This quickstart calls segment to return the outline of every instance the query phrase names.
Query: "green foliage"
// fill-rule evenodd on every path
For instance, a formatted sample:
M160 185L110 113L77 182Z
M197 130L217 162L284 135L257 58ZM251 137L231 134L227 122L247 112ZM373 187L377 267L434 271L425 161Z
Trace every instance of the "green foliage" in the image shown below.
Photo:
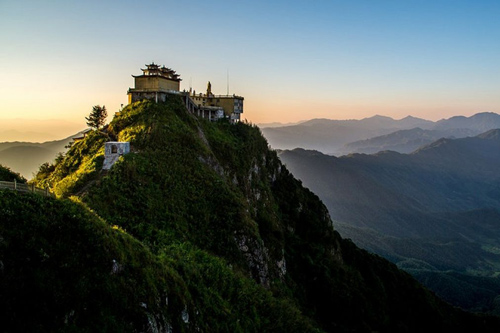
M221 166L226 178L231 180L237 186L237 190L243 193L251 208L249 212L250 217L257 223L259 234L267 245L268 249L273 256L278 257L282 255L284 238L283 231L283 225L279 219L279 215L270 184L276 177L281 164L275 152L270 150L258 127L242 123L231 124L226 121L220 121L215 124L206 122L202 123L203 129L211 149Z
M231 246L232 230L249 227L243 224L235 225L240 219L231 217L238 216L245 209L243 200L207 165L203 161L209 159L206 148L197 137L197 130L173 112L169 112L162 106L146 101L126 107L109 125L109 132L121 140L125 137L131 140L132 147L141 153L125 155L123 163L118 163L100 183L98 187L93 188L85 199L87 203L107 219L114 219L116 223L154 248L160 248L174 240L185 240L195 237L199 244L218 253L237 253L237 249ZM182 104L171 101L168 105L185 113ZM226 209L219 209L223 202Z
M172 269L162 264L138 242L126 234L115 230L86 210L73 203L30 194L22 195L9 191L0 191L0 259L2 266L0 277L0 296L2 300L0 316L4 331L36 331L40 332L63 331L114 331L131 332L148 326L149 317L153 315L166 321L172 320L166 307L161 303L164 298L180 299L184 296L182 282Z
M188 244L180 244L165 248L161 256L170 265L176 268L186 281L193 303L190 308L190 327L197 327L200 331L225 332L320 332L297 309L295 305L286 300L279 300L274 298L271 293L247 278L235 274L224 260L215 257Z
M22 195L9 191L0 191L0 260L2 264L0 278L1 320L4 331L38 331L121 332L148 331L154 328L170 327L177 331L252 332L272 331L313 332L318 331L291 303L274 299L270 293L250 279L234 273L226 262L188 244L175 244L166 248L157 257L139 242L117 228L113 228L78 204L28 194Z
M37 186L43 188L48 188L59 197L66 197L82 189L84 185L97 178L101 170L104 157L104 143L108 139L105 135L99 132L94 131L88 133L84 139L73 144L66 154L59 153L53 164L42 164L38 172L31 181Z
M11 182L15 180L16 181L21 183L25 183L26 181L27 180L18 173L13 172L10 168L0 165L0 181L9 181Z
M93 108L91 112L88 117L85 117L86 121L87 121L86 124L90 127L95 129L98 130L104 125L107 117L107 111L104 105L102 107L99 105L95 105L97 106L93 106Z
M42 183L46 185L46 181L51 174L55 171L55 164L52 164L48 162L44 162L46 163L41 164L35 176L35 177L30 181L42 186ZM57 157L61 156L63 155L57 155L59 156ZM60 159L59 162L61 162ZM43 186L45 188L46 186Z

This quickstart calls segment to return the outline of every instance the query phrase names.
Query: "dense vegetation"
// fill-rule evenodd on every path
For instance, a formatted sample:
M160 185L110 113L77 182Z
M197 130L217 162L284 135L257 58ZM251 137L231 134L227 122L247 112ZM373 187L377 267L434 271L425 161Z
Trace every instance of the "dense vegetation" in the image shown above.
M225 262L187 244L173 244L162 249L161 254L153 254L149 249L116 226L111 226L82 206L68 201L27 194L22 195L9 191L0 191L0 236L1 271L0 278L1 320L3 332L51 332L55 331L80 332L125 332L154 330L165 331L169 328L179 332L199 330L206 331L251 332L279 330L314 331L308 322L293 306L272 297L270 293L251 280L234 273Z
M19 174L12 171L10 168L0 165L0 181L6 181L11 182L15 181L25 183L26 179Z
M413 278L385 260L360 249L334 231L326 208L315 194L302 187L268 147L258 128L247 124L210 123L188 114L180 100L174 98L165 103L139 102L128 106L101 132L95 131L73 146L52 165L46 165L35 178L37 186L49 186L61 199L55 199L0 191L0 280L0 296L7 310L0 312L13 331L96 331L166 331L171 328L175 331L278 332L350 331L421 332L435 329L452 331L497 331L500 325L497 319L476 316L452 308L417 283ZM110 140L131 141L132 152L122 157L109 172L101 171L104 141ZM29 315L34 308L45 309L34 315Z

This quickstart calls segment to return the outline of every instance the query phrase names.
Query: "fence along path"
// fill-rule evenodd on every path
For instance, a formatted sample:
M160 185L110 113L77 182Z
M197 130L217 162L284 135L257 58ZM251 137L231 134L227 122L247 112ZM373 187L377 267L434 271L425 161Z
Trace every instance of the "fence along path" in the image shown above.
M0 189L8 189L17 191L22 192L30 192L53 197L54 195L46 189L39 188L34 186L34 184L30 185L24 183L20 183L16 181L11 182L5 181L0 181Z

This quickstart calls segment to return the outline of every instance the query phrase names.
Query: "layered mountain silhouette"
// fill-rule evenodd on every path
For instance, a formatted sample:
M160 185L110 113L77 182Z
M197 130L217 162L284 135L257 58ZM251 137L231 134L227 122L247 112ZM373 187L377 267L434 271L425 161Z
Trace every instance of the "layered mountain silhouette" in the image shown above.
M376 137L364 140L357 141L346 144L343 148L338 150L338 154L360 153L373 154L381 151L388 150L404 153L410 153L424 145L428 144L441 138L456 138L472 136L478 132L468 128L464 128L441 130L435 130L423 129L418 127L412 129L395 131L389 134Z
M52 162L56 157L58 153L62 153L67 150L66 146L73 141L72 138L81 135L78 133L62 140L48 141L43 143L27 142L0 142L0 164L7 166L18 172L27 179L30 179L36 172L43 163Z
M392 150L403 153L409 153L423 145L428 144L440 138L459 138L477 135L488 130L500 127L500 115L489 112L475 114L470 117L457 116L435 122L409 116L399 120L395 120L389 117L376 116L359 120L340 120L314 119L297 125L268 128L263 128L262 131L272 147L276 149L287 149L302 148L320 151L324 153L338 156L353 153L374 153L385 150Z
M344 237L350 238L358 245L387 258L411 272L436 292L457 305L476 310L486 308L490 311L499 311L494 300L500 293L500 285L495 275L500 267L500 165L500 129L495 129L474 137L455 139L440 139L409 154L386 151L371 155L355 154L339 157L325 155L319 152L300 149L280 152L280 158L296 177L321 198L329 209L335 226ZM469 288L463 288L465 278Z

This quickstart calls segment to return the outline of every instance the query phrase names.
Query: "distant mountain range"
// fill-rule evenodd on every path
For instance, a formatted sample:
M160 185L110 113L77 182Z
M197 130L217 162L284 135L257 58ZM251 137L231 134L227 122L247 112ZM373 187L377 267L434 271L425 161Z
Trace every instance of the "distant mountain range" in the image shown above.
M359 120L341 120L315 119L291 126L271 127L262 128L262 132L272 147L276 149L288 149L301 148L321 151L326 154L339 156L351 153L374 153L385 150L391 150L403 153L409 153L423 145L428 144L440 138L459 138L477 135L488 130L500 127L500 115L489 112L475 114L471 117L457 116L435 122L410 116L396 121L390 117L376 116Z
M418 128L397 131L389 134L345 144L342 148L338 150L338 154L344 155L351 153L362 153L371 154L386 150L390 150L402 153L410 153L416 150L420 147L442 138L458 138L476 135L477 131L468 128L464 128L443 130L433 130Z
M12 170L18 172L27 179L31 179L34 173L38 171L40 165L46 162L53 162L59 152L64 152L67 150L66 146L73 140L72 138L81 135L78 133L62 140L50 141L42 143L26 142L0 142L0 164L8 167Z
M279 127L288 126L297 125L306 121L300 121L296 122L283 123L279 122L263 123L261 123L255 124L260 128L267 128L272 127L270 128Z
M280 158L294 175L322 199L330 211L336 229L346 238L350 238L359 246L385 257L410 272L440 296L456 305L473 310L485 309L500 314L495 298L500 299L500 281L496 272L500 271L500 172L500 128L472 137L453 139L440 139L409 154L403 154L387 151L371 155L355 154L339 157L329 156L316 151L300 149L280 151ZM448 130L446 122L441 122L442 130Z
M0 118L0 142L11 142L15 141L34 142L40 143L44 142L57 140L63 137L67 137L81 130L85 127L76 122L52 119L30 119L8 118Z

